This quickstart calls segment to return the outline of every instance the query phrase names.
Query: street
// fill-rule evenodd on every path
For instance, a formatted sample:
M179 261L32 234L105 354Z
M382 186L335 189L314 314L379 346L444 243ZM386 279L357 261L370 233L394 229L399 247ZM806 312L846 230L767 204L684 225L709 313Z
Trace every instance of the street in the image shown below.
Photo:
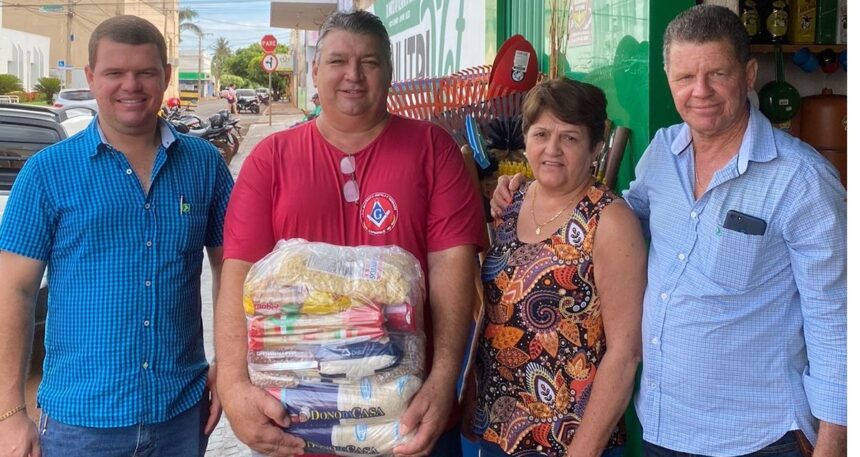
M287 127L300 119L302 115L297 109L284 103L275 102L271 105L273 122L272 126L268 125L269 115L266 109L259 115L244 113L236 116L241 120L240 124L244 138L240 144L239 150L229 167L235 179L238 175L241 165L256 143L270 134ZM250 456L250 450L235 438L226 417L222 414L222 419L210 437L206 453L206 457L223 457ZM204 341L207 357L211 360L214 355L212 282L211 271L207 267L209 258L204 258L203 274L201 278L202 312L204 331ZM226 101L217 99L208 99L202 101L194 111L199 115L205 118L226 107Z
M269 108L273 106L272 118L273 124L283 124L289 125L297 120L301 117L301 112L291 106L281 102L274 102L271 106L261 105L261 111L258 115L246 111L231 115L241 120L242 132L243 134L247 133L249 125L264 124L268 127L269 115ZM197 106L193 108L193 112L202 118L205 119L221 110L226 110L228 107L226 100L215 98L205 98ZM289 124L286 122L292 119ZM297 114L299 118L294 118Z

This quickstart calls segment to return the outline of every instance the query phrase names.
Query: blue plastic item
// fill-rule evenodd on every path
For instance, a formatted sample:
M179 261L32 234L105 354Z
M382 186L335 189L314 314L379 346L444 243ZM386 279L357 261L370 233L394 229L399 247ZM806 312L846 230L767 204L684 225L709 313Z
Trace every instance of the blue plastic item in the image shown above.
M476 120L470 115L466 115L465 122L466 138L473 152L473 158L482 170L490 167L489 159L486 150L485 141L481 135Z

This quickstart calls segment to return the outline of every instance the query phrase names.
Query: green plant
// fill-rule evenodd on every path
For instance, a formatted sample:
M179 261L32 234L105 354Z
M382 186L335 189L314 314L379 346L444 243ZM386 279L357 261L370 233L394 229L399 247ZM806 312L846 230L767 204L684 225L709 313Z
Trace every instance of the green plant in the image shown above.
M216 85L219 89L223 89L223 85L221 85L221 77L225 72L225 66L228 59L232 54L229 42L225 37L219 37L213 47L213 54L211 68L212 75L216 81Z
M38 101L40 93L36 92L23 92L20 96L19 98L24 101L29 102L33 102Z
M221 83L221 89L225 89L231 84L235 84L237 88L250 87L250 82L243 78L239 76L231 74L223 74L220 79Z
M202 30L194 21L199 15L195 9L187 8L180 8L178 12L179 20L180 21L179 28L180 34L187 31L200 38L204 34Z
M11 92L19 91L23 90L21 83L18 77L10 74L0 74L0 94L7 94Z
M16 90L18 91L14 91L6 93L5 95L8 95L18 97L19 102L27 102L28 100L28 93L21 90Z
M62 82L58 78L50 77L42 77L38 79L38 83L34 87L35 91L43 95L46 102L50 103L53 99L54 95L58 93L61 89Z
M244 48L239 49L232 55L227 58L224 67L224 72L244 78L248 85L244 86L237 85L237 87L255 87L268 86L269 75L262 69L260 64L265 54L261 47L257 42ZM272 74L272 85L275 90L286 86L286 81L285 77L276 72ZM289 53L289 48L284 45L278 45L276 49L276 53ZM222 80L222 88L226 85Z

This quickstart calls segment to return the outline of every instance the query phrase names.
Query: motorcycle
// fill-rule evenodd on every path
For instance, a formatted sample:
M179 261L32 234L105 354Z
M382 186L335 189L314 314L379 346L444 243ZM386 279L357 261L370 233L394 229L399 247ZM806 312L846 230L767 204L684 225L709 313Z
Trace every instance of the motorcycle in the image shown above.
M173 125L179 132L202 138L213 144L219 151L225 162L229 165L238 150L242 135L241 128L238 124L239 120L231 117L227 110L222 110L208 118L208 121L204 121L197 116L183 113L181 108L175 110L162 108L163 117Z
M203 119L194 113L191 109L178 106L173 107L162 107L161 117L173 123L173 121L177 121L187 126L191 129L196 129L201 127L204 123Z
M265 89L257 89L256 92L259 102L263 105L269 105L270 103L271 98L269 92Z
M242 96L238 97L236 106L238 112L248 111L254 114L260 114L260 106L258 100L256 96L250 97Z

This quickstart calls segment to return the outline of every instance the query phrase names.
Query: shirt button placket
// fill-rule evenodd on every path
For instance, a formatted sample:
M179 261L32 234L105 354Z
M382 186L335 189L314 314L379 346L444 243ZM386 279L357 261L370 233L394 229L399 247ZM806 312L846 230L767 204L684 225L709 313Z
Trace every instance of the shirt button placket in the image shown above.
M658 423L655 419L660 417L660 402L661 404L659 385L663 370L662 349L660 345L662 333L664 329L661 323L664 322L669 309L669 301L674 290L673 282L669 281L664 286L663 291L659 293L658 300L655 307L660 317L652 321L651 326L647 331L650 336L648 343L642 350L648 352L649 363L642 375L643 396L647 405L646 410L650 412L648 419Z
M154 412L153 408L153 385L152 368L154 349L154 335L152 326L154 309L156 309L156 292L154 286L154 274L155 270L154 263L156 256L153 249L156 230L156 225L154 197L155 193L151 188L143 207L145 223L144 246L142 256L146 271L143 283L144 306L141 308L143 329L140 351L142 362L140 366L143 372L139 392L142 418L148 420Z

